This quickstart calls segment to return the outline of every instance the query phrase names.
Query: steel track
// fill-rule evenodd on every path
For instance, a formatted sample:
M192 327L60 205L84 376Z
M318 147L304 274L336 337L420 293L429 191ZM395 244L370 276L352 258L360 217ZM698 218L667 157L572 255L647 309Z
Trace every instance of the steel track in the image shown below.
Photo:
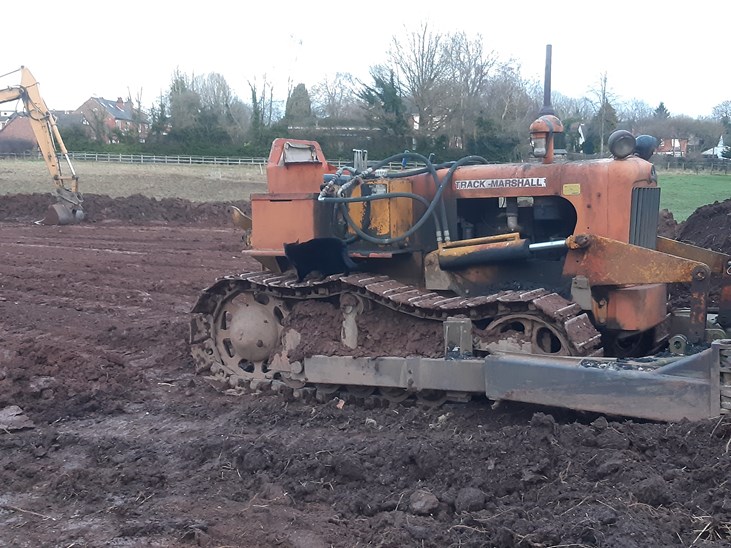
M287 375L267 373L265 369L252 373L226 364L216 343L217 331L215 320L220 307L234 297L243 293L274 298L288 303L316 299L326 299L350 293L408 316L442 322L450 317L461 316L483 323L512 316L534 317L551 326L563 335L568 342L567 354L575 356L602 356L601 337L579 305L545 289L522 291L509 290L475 297L447 296L401 283L386 276L363 273L348 275L336 275L318 280L298 282L294 273L276 274L265 272L249 272L238 275L225 276L203 291L194 307L190 328L191 351L198 373L212 374L230 386L256 389L266 386L287 386ZM289 384L298 394L313 394L312 390L294 383ZM402 399L383 389L387 400L396 402ZM426 403L441 403L442 399L430 393ZM361 386L353 389L351 394L370 395ZM322 389L321 393L332 398L332 392ZM465 399L463 395L452 395L456 400Z

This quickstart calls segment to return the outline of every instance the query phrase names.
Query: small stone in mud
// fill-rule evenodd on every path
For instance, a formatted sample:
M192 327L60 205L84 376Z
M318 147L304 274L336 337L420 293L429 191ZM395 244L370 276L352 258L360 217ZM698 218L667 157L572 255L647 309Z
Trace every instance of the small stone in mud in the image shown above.
M420 489L412 493L409 502L409 507L413 513L421 515L426 515L435 511L439 505L439 500L435 495L428 491Z
M482 510L485 506L486 496L484 492L479 489L471 487L466 487L459 491L455 500L454 504L456 512L470 512Z

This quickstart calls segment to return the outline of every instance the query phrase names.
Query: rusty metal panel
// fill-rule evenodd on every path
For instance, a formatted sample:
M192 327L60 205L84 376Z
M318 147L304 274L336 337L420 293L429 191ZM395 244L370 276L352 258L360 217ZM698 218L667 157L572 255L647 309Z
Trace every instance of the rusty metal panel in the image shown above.
M251 205L252 209L253 227L251 238L252 245L255 249L268 250L281 250L284 244L297 241L303 242L318 236L316 227L317 221L315 214L317 202L312 196L305 195L299 196L289 196L285 199L276 199L277 195L259 195L252 196ZM282 222L283 219L297 220L297 222Z
M651 328L664 321L667 314L667 286L663 284L646 284L648 285L613 288L607 292L605 297L599 302L593 301L593 310L595 317L605 319L605 324L607 328L631 331L643 331Z
M657 250L670 255L686 258L695 261L708 265L712 272L719 275L725 272L729 265L729 255L702 248L683 242L658 236L656 243Z
M273 142L267 164L267 185L270 193L318 193L323 182L325 173L333 173L336 169L327 162L318 142L284 138L278 138ZM286 149L293 145L297 147L309 147L311 152L307 161L286 161Z
M468 166L460 167L454 174L452 185L447 191L449 195L459 199L501 197L560 196L572 204L577 214L576 232L590 232L625 242L629 241L629 233L632 205L632 189L642 187L650 188L657 186L652 164L637 157L631 157L621 161L605 159L581 161L567 163L539 164L534 163ZM535 186L521 179L541 179L540 183ZM601 213L611 211L611 216Z
M354 202L347 205L351 218L357 223L359 228L374 237L392 238L400 236L408 230L413 224L413 200L405 197L393 197L391 198L376 199L366 202ZM381 179L362 183L353 189L351 197L378 196L376 195L396 192L411 192L411 182L405 179Z
M655 369L642 371L623 367L621 361L590 360L573 358L559 359L517 354L488 356L485 361L485 384L487 397L496 400L508 400L632 417L664 421L697 420L718 416L720 412L719 365L711 348Z
M570 248L564 266L564 275L584 275L592 285L611 285L634 284L688 282L693 281L696 269L709 270L705 264L645 248L628 244L615 240L594 235L580 234L566 239Z

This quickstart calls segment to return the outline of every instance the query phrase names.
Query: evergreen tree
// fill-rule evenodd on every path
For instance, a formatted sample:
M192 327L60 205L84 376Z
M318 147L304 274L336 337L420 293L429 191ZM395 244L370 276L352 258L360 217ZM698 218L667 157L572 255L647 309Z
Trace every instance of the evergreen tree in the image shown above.
M376 67L370 70L374 85L363 87L358 93L358 97L363 101L367 118L373 126L380 127L388 136L405 137L409 134L406 109L400 89L395 78L394 71L389 71L387 75L383 68Z
M313 120L311 101L306 86L300 83L292 90L287 99L285 110L285 118L289 124L303 125L309 123Z
M653 117L659 119L666 119L670 117L670 113L664 104L664 102L660 102L659 106L656 108L653 114Z

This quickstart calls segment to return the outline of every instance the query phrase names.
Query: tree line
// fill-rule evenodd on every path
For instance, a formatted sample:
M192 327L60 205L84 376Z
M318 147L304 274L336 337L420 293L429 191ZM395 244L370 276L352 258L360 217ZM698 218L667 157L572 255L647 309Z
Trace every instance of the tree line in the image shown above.
M350 158L353 148L368 149L371 158L381 158L405 150L434 155L441 161L476 154L493 161L516 161L529 157L528 128L543 104L543 84L523 78L518 61L501 58L495 50L487 51L480 35L472 37L462 32L436 32L426 24L392 38L385 64L370 67L368 81L362 81L347 73L339 73L308 88L301 83L289 87L285 101L275 100L275 89L267 78L249 80L247 101L237 96L221 74L189 75L175 71L167 91L147 110L137 102L139 117L149 120L149 133L142 143L135 131L117 133L113 150L131 153L239 156L267 156L273 138L288 137L319 140L327 157ZM636 134L647 133L660 138L689 138L691 155L716 145L720 136L731 129L731 100L719 104L708 119L672 115L662 102L654 108L638 98L621 103L613 94L607 73L600 74L584 98L573 98L554 93L552 99L554 110L565 126L567 151L604 155L608 134L617 129L627 129ZM64 131L67 147L74 150L107 150L109 145L92 140L78 128Z

